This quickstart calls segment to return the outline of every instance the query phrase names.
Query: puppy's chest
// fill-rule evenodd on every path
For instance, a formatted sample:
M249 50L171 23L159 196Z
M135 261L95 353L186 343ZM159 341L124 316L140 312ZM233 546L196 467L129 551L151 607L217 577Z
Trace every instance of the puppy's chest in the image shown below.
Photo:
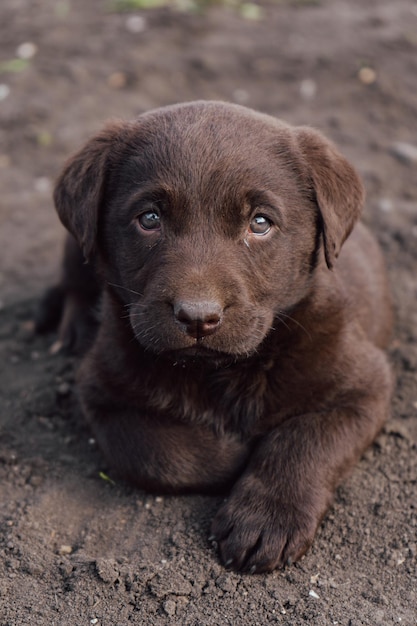
M147 407L172 419L208 426L220 434L228 431L238 433L245 436L255 432L257 423L261 420L269 403L271 389L267 367L233 367L216 370L200 370L188 364L183 369L180 365L173 368L169 375L151 375L142 389Z

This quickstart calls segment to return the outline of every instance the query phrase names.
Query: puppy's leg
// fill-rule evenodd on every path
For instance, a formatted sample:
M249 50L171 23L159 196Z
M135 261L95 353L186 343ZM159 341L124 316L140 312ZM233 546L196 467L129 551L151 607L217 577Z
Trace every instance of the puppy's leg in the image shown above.
M305 553L311 544L318 526L332 500L335 488L377 434L387 417L391 388L391 379L388 366L381 352L370 370L376 382L368 388L357 388L339 398L333 409L293 417L263 438L252 455L248 468L235 485L228 500L219 511L212 524L212 539L218 541L222 562L233 569L255 572L269 571L295 561Z
M159 421L158 416L143 416L132 410L117 408L113 411L109 405L101 408L96 404L94 410L84 408L87 418L90 423L98 445L111 465L118 474L141 488L151 491L172 493L203 492L218 492L230 487L241 472L249 454L249 446L233 435L218 437L210 430L202 427Z
M100 287L92 267L84 262L82 253L75 239L70 235L66 238L63 265L63 270L61 282L47 291L42 299L35 317L35 331L39 333L51 332L58 328L58 339L54 345L57 350L61 348L74 350L76 352L84 352L89 346L94 338L97 324L97 318L95 309L100 295Z

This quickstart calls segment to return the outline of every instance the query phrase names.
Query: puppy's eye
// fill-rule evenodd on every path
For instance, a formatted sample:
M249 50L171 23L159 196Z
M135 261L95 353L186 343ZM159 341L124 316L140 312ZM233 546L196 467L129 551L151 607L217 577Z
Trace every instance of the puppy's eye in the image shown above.
M159 230L161 227L161 222L160 217L156 211L151 211L143 212L138 218L138 222L141 228L148 231L151 230Z
M267 234L270 230L272 226L272 222L266 217L260 214L254 216L249 225L249 229L251 233L258 235L263 235Z

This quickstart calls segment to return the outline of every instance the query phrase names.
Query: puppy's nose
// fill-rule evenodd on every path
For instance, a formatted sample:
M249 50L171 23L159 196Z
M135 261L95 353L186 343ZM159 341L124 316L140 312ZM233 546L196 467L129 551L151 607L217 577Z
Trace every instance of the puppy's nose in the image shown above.
M185 331L189 335L197 340L203 337L213 334L217 330L221 323L221 318L223 310L220 304L214 301L197 301L193 302L185 301L179 301L174 304L174 315Z

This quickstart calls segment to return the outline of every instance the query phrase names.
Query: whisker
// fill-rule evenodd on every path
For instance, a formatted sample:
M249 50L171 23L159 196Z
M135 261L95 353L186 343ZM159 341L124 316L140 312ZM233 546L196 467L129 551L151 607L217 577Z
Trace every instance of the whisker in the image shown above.
M110 286L111 286L122 289L139 296L142 297L144 295L132 289L125 287L125 286L109 282L106 283Z
M285 319L282 319L281 314L282 313L278 313L277 316L277 317L282 324L288 329L286 330L290 330L290 328L288 324L283 320Z
M297 320L291 316L281 311L278 312L278 317L283 324L288 328L289 328L287 324L283 321L282 317L284 317L296 324L300 329L304 331L307 336L311 339L311 333Z

